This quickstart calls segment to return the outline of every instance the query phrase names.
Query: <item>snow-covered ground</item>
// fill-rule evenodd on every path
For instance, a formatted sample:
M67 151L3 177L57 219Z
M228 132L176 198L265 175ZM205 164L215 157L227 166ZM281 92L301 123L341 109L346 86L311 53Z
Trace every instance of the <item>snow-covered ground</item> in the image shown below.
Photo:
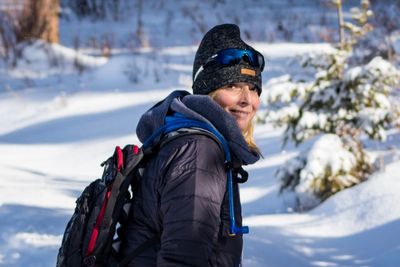
M101 174L100 163L110 155L116 145L139 142L134 131L141 113L175 89L190 89L192 63L197 45L169 46L161 47L156 50L145 49L134 54L116 51L111 58L92 57L61 46L48 47L40 42L30 47L25 57L31 59L20 63L17 68L10 70L0 67L0 85L4 88L0 95L0 266L54 266L58 249L66 223L73 212L76 198L89 181ZM336 194L310 212L293 213L293 198L289 195L279 195L279 183L274 175L277 169L289 159L301 153L309 144L297 148L290 144L282 149L283 130L267 124L257 126L255 136L265 158L247 168L251 179L241 187L241 194L245 224L250 225L250 234L246 235L243 257L245 267L357 266L400 267L400 150L400 133L396 130L391 130L385 143L367 142L367 148L384 161L384 168L364 183ZM267 59L267 66L263 75L264 81L285 74L290 66L292 72L298 72L298 66L289 64L298 55L313 51L325 51L332 48L327 44L283 43L270 44L256 41L252 43ZM58 59L58 64L49 66L47 59L49 49ZM81 74L72 66L78 62L86 68Z

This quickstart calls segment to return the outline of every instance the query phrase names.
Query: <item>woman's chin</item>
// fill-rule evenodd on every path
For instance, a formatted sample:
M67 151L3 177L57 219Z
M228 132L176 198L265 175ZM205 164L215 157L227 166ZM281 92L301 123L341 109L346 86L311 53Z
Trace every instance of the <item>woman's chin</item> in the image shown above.
M248 124L247 119L246 121L242 120L236 120L239 127L242 131L246 129Z

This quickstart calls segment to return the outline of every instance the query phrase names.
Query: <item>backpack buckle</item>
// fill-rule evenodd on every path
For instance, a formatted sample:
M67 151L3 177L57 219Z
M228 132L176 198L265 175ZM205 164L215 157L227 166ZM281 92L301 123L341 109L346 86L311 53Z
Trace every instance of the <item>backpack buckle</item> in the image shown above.
M229 171L229 169L233 169L233 162L231 161L227 161L225 162L225 166Z

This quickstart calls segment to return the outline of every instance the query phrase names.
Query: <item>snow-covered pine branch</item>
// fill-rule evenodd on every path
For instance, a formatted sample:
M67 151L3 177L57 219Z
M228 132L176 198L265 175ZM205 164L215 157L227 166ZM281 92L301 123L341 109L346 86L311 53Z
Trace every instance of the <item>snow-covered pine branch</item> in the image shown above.
M335 134L324 134L318 138L308 153L303 153L287 162L278 170L276 175L281 182L281 192L286 190L295 191L298 199L299 209L309 209L315 206L333 194L339 191L364 181L374 169L374 160L372 156L363 150L357 149L362 143L349 139L343 140Z
M300 143L321 132L326 133L336 133L340 124L344 123L355 128L360 128L368 137L381 140L385 139L384 129L390 125L395 119L396 114L393 110L397 108L393 102L390 95L400 79L400 72L389 62L379 57L372 59L367 65L344 69L343 79L339 74L340 68L332 65L343 65L343 53L336 54L327 55L330 59L326 65L327 71L318 70L314 81L306 83L302 82L294 83L288 75L270 81L267 86L268 90L266 98L268 110L265 115L267 120L280 125L287 125L286 136L295 142ZM308 62L319 70L322 66L319 62L313 63L312 58L322 58L313 56Z

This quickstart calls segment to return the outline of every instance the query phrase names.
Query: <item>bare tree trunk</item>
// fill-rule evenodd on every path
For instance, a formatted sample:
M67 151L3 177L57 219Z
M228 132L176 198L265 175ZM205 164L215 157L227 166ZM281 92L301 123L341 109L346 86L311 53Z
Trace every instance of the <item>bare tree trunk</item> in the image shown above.
M42 39L48 42L55 43L59 43L58 22L59 0L26 0L22 14L19 20L20 33L17 37L18 41L22 41L28 39Z
M342 0L336 0L337 9L338 13L338 17L339 35L339 44L341 49L344 49L345 42L344 38L344 25L342 9Z
M48 12L46 18L47 18L46 27L45 31L44 31L40 37L40 38L52 43L59 43L59 16L58 18L59 10L59 0L39 0L42 1L44 5L48 7Z

